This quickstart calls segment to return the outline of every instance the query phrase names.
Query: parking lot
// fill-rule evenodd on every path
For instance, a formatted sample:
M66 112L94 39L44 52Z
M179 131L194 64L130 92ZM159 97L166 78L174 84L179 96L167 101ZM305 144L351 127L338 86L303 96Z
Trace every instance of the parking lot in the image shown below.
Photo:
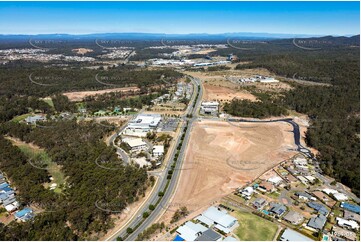
M161 131L166 132L170 132L175 131L178 125L178 119L174 118L169 118L165 120L161 123L161 126L160 124Z

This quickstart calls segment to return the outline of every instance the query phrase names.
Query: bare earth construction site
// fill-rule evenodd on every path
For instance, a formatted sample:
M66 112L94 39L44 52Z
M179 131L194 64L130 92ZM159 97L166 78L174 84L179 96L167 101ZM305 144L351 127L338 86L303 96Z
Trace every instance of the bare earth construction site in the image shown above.
M169 206L165 218L169 219L175 209L181 206L186 206L191 213L190 217L196 214L207 206L256 178L274 166L296 154L292 129L291 125L283 122L273 123L241 123L237 124L220 121L203 120L194 123L189 141L181 174L177 188L172 201Z

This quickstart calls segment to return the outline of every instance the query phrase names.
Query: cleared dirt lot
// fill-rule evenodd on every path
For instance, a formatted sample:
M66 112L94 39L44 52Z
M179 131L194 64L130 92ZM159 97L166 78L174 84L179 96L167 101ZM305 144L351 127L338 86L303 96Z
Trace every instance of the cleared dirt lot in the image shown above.
M132 91L136 92L140 90L138 87L128 87L124 88L117 88L107 89L95 91L87 91L71 92L67 92L62 94L68 97L70 101L82 101L83 98L87 96L93 96L95 95L108 93L115 92L127 92Z
M224 196L230 193L235 189L251 181L260 175L285 159L292 157L296 152L291 150L296 147L293 142L293 134L291 125L284 123L263 123L258 124L254 123L230 124L226 122L216 121L203 121L194 123L192 132L186 154L185 159L178 186L174 196L167 211L163 217L162 221L168 222L176 209L181 206L186 206L191 213L188 217L188 219L196 215L212 203L218 201Z
M250 100L251 101L256 101L257 98L253 95L245 91L240 91L233 89L225 87L217 86L205 83L203 86L204 88L203 100L212 100L225 101L229 101L233 99L233 98Z

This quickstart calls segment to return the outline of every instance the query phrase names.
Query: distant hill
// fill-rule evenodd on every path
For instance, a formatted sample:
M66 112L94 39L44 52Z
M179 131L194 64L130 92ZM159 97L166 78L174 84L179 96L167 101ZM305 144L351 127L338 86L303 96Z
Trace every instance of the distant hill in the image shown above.
M211 34L202 33L192 34L174 34L152 33L107 33L85 34L78 35L66 34L48 34L26 35L19 34L17 35L0 35L0 40L7 40L11 39L24 40L28 40L29 38L44 39L66 39L81 40L101 38L104 39L119 39L146 40L153 40L165 38L170 39L187 39L210 40L222 40L230 38L251 39L272 39L293 38L295 37L300 38L315 37L319 37L319 36L300 34L295 35L293 34L282 34L262 33L258 33L241 32L237 33L233 33Z

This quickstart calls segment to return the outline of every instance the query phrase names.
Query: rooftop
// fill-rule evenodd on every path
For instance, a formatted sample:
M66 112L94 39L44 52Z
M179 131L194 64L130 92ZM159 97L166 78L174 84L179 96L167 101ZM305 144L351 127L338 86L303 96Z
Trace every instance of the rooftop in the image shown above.
M237 219L232 216L228 215L226 211L220 211L222 210L215 208L217 207L210 206L206 211L202 213L202 215L222 226L226 228L228 228L234 225L235 221L237 221Z
M202 233L202 235L196 238L196 241L216 241L220 239L221 237L221 235L214 231L210 229L206 230L206 231Z
M307 225L308 226L312 228L321 230L325 224L327 219L325 215L320 214L316 217L314 217L310 219Z
M282 241L313 241L313 240L293 230L287 228L283 233L280 239Z

